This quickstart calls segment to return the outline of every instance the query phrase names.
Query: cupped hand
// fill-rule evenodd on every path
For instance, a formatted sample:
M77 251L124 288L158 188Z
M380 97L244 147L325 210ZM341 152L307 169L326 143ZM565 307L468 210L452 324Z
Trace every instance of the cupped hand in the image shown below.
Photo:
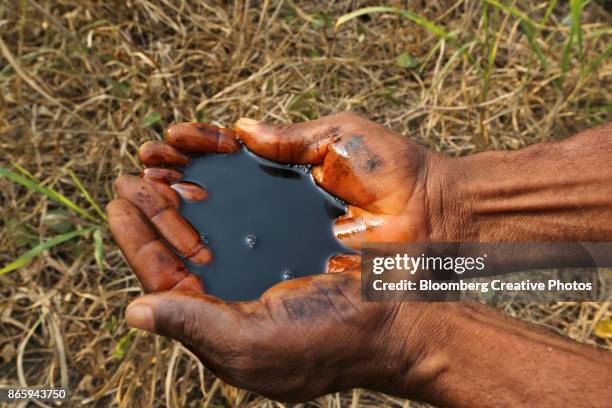
M390 304L361 302L359 270L354 258L341 255L330 259L327 274L287 281L272 287L257 302L227 303L204 293L197 276L189 272L183 263L162 241L155 228L135 205L125 199L116 199L107 206L108 219L115 239L146 291L154 293L136 299L126 310L129 325L178 340L188 348L213 372L228 383L257 392L268 397L285 401L304 401L328 393L355 387L364 387L398 394L405 377L401 376L417 357L409 353L422 347L424 337L418 327L423 314L430 305L424 304L407 309L396 303Z
M251 151L270 160L285 163L313 165L312 175L317 184L330 193L348 202L347 213L336 221L334 227L335 236L344 244L358 250L362 242L427 242L432 240L431 219L440 217L437 194L439 187L429 176L432 165L437 169L444 166L445 158L419 146L407 138L351 112L345 112L307 122L280 126L246 119L236 122L236 133ZM186 199L194 199L193 188L184 183L175 183L181 177L177 169L189 162L189 155L213 152L230 153L237 151L239 146L232 131L200 123L181 123L169 127L164 142L147 142L140 148L139 157L148 168L143 172L143 176L160 184L171 184L176 191Z

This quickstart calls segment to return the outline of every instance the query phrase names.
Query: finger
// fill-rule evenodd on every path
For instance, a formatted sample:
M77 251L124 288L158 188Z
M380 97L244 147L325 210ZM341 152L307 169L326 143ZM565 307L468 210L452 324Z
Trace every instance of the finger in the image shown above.
M171 184L181 179L183 174L179 171L174 169L168 168L151 167L145 169L141 172L141 176L146 179L150 179L168 184Z
M326 273L341 273L348 272L359 271L361 266L361 257L358 255L351 255L343 254L339 255L333 256L328 260Z
M115 188L119 197L128 200L141 210L156 228L162 237L183 256L195 263L202 264L208 263L213 258L210 250L203 245L197 232L167 201L160 193L146 182L135 176L120 176L115 183Z
M213 153L233 153L239 150L240 146L235 133L231 130L204 123L179 123L171 126L167 129L166 136L168 143L178 149L196 154Z
M194 183L186 182L179 182L171 185L171 188L177 192L181 197L187 201L191 202L195 202L204 200L208 198L208 193L205 189Z
M333 227L334 234L338 240L347 246L356 249L361 249L362 243L414 242L424 242L425 238L420 235L420 229L415 227L416 223L412 217L375 214L357 207L348 205L347 208L347 213L336 220Z
M167 184L151 179L143 178L144 181L153 188L160 194L161 194L169 205L173 208L178 209L180 205L180 200L179 196L176 191Z
M141 174L142 178L149 181L156 182L156 184L152 184L158 191L166 196L176 209L180 206L180 201L177 194L187 201L194 202L204 200L208 198L208 192L203 188L194 183L188 182L175 182L182 177L182 173L174 169L166 168L146 168Z
M197 293L204 293L204 286L199 277L196 274L190 273L187 276L173 286L170 290L179 291L189 291Z
M117 199L110 202L106 207L110 229L117 244L146 292L151 292L168 290L173 288L198 292L202 293L202 284L197 276L189 273L184 265L180 260L165 244L160 241L156 232L150 225L141 212L130 202L122 199Z
M401 189L397 189L398 193L388 194L388 184L383 181L373 188L371 180L384 177L388 180L385 170L389 165L382 159L386 155L393 157L398 154L398 142L394 136L389 148L384 148L385 154L379 152L381 143L366 135L388 134L388 130L349 112L325 117L313 121L284 126L278 126L241 118L236 125L237 132L249 149L258 154L275 161L295 163L314 164L313 176L319 185L331 194L344 200L351 204L365 207L374 212L378 212L388 204L382 201L389 197L393 204L405 198L398 195Z
M336 237L342 244L355 249L360 249L362 243L367 242L385 242L391 238L383 236L383 228L381 228L385 223L385 216L370 213L360 208L348 205L346 214L338 218L334 223L333 230Z
M340 115L335 115L307 122L282 126L265 123L242 117L236 124L236 132L249 149L255 153L271 160L287 163L310 164L318 164L322 162L327 150L328 145L339 138L342 132Z
M165 142L159 141L150 141L145 143L139 148L138 153L139 158L142 163L148 166L170 165L171 166L184 166L188 164L190 160L189 156L188 156Z
M197 344L199 350L206 350L212 348L214 352L222 352L219 347L226 348L229 344L224 344L223 339L228 339L226 343L233 337L237 337L236 319L232 318L235 314L231 305L211 296L175 291L170 291L146 295L138 298L129 305L126 311L126 317L128 324L132 327L158 334L177 340L187 345Z

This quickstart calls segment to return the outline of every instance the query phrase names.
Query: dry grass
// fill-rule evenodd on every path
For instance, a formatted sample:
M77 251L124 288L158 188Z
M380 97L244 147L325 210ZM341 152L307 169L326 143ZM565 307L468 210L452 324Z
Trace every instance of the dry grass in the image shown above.
M144 141L160 137L162 128L175 121L207 120L225 126L242 116L294 122L351 108L434 149L458 155L485 149L514 149L546 139L564 137L580 129L611 119L612 62L610 58L611 18L602 1L589 1L582 14L581 32L563 63L564 49L572 29L568 2L561 0L541 29L533 28L535 46L529 42L517 16L476 0L391 1L395 7L407 7L457 35L457 41L444 41L398 15L375 15L350 21L334 32L333 25L338 16L370 4L358 1L321 2L319 6L291 1L230 2L174 1L13 0L0 2L0 167L10 168L16 163L84 208L90 208L67 171L74 171L100 206L112 198L111 181L119 174L138 171L134 150ZM97 267L91 235L61 244L20 269L0 276L0 383L63 385L71 390L74 405L163 406L238 405L242 406L279 405L220 383L177 344L143 333L129 332L123 320L125 305L141 292L139 286L104 229L103 273ZM58 204L0 177L0 267L29 248L63 230L94 225L73 212L61 212ZM579 341L612 347L612 342L593 335L594 326L611 313L608 303L513 304L498 305L505 312L555 328ZM307 405L400 405L409 403L374 393L348 392L319 399ZM517 1L514 5L537 23L545 17L548 1ZM395 62L402 52L414 57L415 68L403 68Z

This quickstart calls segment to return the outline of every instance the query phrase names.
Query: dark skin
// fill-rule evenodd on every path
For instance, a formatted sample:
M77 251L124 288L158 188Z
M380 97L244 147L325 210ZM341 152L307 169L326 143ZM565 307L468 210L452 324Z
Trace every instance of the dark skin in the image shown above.
M207 263L213 254L194 240L192 228L176 216L177 193L189 199L206 199L192 188L167 188L178 180L176 170L154 167L161 165L184 165L189 154L235 151L238 147L232 132L204 125L178 124L169 129L165 144L150 142L140 150L141 161L150 166L142 179L123 177L115 183L119 197L107 207L112 233L148 294L134 301L126 310L129 325L177 339L193 351L203 363L225 381L281 401L304 401L330 392L361 387L447 406L520 406L605 405L612 397L609 387L612 354L574 343L500 314L487 307L468 303L368 303L360 301L359 261L353 256L331 258L327 274L285 282L272 288L255 302L227 303L205 294L197 277L189 272L163 241L198 262ZM324 189L350 203L349 214L339 219L334 228L340 241L357 248L361 242L399 242L584 240L595 241L612 240L612 126L590 130L564 141L538 145L515 152L491 152L453 160L424 149L389 130L348 112L305 123L282 127L242 120L237 123L236 132L252 151L276 161L314 164L313 177Z

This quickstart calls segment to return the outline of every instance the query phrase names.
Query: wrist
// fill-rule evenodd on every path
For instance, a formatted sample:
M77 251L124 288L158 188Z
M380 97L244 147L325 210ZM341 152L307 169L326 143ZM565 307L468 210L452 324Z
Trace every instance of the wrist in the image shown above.
M376 353L372 353L372 359L375 360L374 369L368 376L371 381L363 387L394 395L433 403L437 401L435 395L440 374L449 368L451 364L450 354L446 354L458 341L455 337L461 332L455 329L456 317L459 313L460 303L448 302L415 303L408 302L382 305L394 309L393 318L382 335L378 335L378 349ZM449 346L441 348L442 344Z
M490 398L494 399L483 405L495 404L494 389L503 390L507 405L512 405L520 400L527 384L523 383L525 363L515 363L517 349L528 356L530 352L538 353L542 350L529 350L534 343L542 349L566 341L555 337L549 345L545 343L551 336L542 332L531 331L524 323L500 314L489 307L473 302L441 302L419 303L416 309L414 303L400 303L392 329L393 335L387 335L385 352L381 354L387 356L378 368L377 378L383 381L373 388L379 391L440 406L475 406Z
M432 151L427 151L424 169L425 178L425 199L429 222L428 235L428 242L466 242L475 241L478 234L476 230L477 225L473 223L472 210L473 202L470 198L470 173L477 171L478 161L467 163L462 159L449 157Z

